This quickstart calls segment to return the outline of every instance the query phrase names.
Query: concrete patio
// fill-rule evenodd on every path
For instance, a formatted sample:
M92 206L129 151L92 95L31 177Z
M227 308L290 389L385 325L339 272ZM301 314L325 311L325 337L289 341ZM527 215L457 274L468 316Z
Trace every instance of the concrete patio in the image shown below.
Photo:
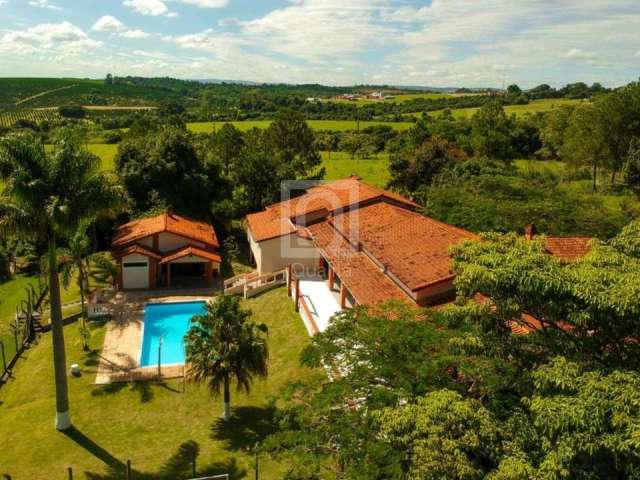
M306 278L300 278L300 294L305 303L308 308L317 331L315 331L314 325L310 325L305 317L304 307L300 311L310 336L318 332L323 332L329 326L330 318L341 311L339 303L339 292L330 290L326 280L319 277L308 277Z

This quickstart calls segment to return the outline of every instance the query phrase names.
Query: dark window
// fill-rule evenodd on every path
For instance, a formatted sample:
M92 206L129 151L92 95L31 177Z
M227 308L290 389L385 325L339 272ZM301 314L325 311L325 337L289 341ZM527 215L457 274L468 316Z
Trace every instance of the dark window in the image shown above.
M147 267L148 264L144 262L133 262L129 263L124 263L124 267L127 268L134 268Z

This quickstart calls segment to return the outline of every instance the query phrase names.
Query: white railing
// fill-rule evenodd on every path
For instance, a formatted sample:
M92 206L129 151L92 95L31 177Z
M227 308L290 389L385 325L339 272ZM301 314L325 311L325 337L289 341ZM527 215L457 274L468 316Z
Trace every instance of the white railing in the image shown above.
M244 298L249 298L267 290L287 283L287 269L260 275L255 272L250 274L240 275L224 281L224 294L242 294Z

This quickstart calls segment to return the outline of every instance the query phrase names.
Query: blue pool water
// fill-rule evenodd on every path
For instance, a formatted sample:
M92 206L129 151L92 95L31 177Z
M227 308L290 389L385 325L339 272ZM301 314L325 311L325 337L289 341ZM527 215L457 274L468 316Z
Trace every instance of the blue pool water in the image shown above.
M184 336L189 329L192 317L205 312L205 302L189 302L158 304L145 304L143 336L140 357L140 367L153 366L158 365L158 347L162 338L161 359L161 364L185 364Z

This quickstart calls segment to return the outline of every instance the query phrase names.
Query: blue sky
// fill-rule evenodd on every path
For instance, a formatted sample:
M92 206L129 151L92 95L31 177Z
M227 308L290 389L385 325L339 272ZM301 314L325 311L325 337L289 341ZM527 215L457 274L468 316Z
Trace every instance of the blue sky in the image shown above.
M611 86L637 80L640 75L640 0L230 0L0 0L0 76L74 76L98 78L107 75L171 76L181 78L207 78L340 85L360 83L443 86L499 86L516 82L526 88L543 82L558 86L574 81L599 82Z

